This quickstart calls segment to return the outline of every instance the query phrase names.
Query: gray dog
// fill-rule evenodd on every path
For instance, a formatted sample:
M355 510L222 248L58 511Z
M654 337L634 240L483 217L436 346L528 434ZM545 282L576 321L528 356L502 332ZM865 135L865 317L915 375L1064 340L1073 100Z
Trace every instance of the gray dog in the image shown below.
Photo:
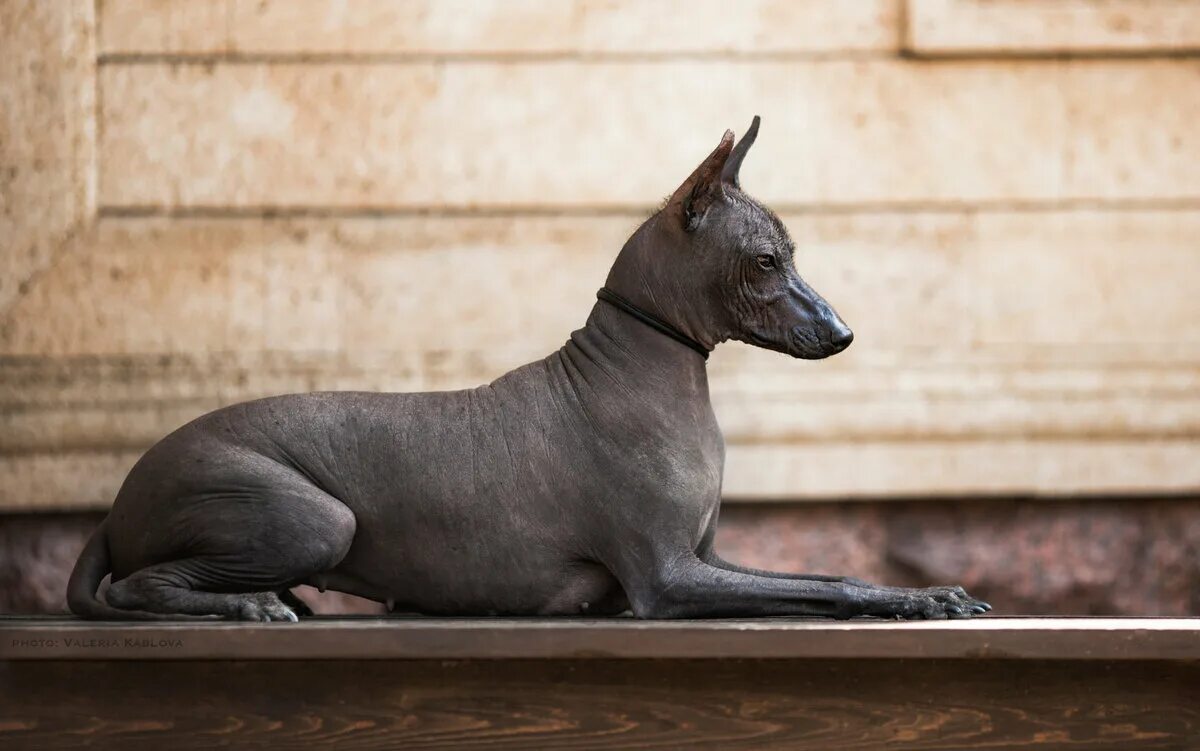
M81 553L68 585L68 604L77 615L113 619L226 618L289 621L309 612L288 588L307 583L388 603L389 610L448 615L611 615L630 610L639 618L800 615L911 618L968 617L991 609L958 587L915 589L875 586L851 578L767 572L725 563L714 551L724 459L723 439L711 407L704 364L714 346L731 338L805 359L822 359L849 347L853 335L833 309L796 274L792 242L779 218L740 189L738 170L757 133L757 118L736 148L732 131L622 248L585 325L558 351L473 390L409 394L346 392L289 395L238 404L199 417L154 445L131 470L108 516ZM100 581L112 572L106 603L96 596Z

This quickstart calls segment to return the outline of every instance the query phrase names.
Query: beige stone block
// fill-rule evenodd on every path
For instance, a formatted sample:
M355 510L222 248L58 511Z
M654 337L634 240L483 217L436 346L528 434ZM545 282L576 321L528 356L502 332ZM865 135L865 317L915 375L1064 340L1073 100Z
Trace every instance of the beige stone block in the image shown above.
M1194 492L1200 485L1200 441L1188 439L1173 441L1024 441L832 443L821 445L733 446L728 449L724 492L727 498L743 500L778 500L802 498L894 498L939 496L1002 495L1070 496L1094 494L1135 494L1147 492Z
M374 351L455 352L501 349L507 357L548 353L584 321L611 262L636 220L593 218L416 218L411 219L322 221L261 224L255 221L105 220L94 248L52 271L24 297L0 326L0 351L14 355L45 355L255 352L265 350L300 352Z
M0 4L0 257L0 315L21 294L21 290L75 238L82 234L93 216L95 204L95 31L91 0L62 0L55 2L7 2Z
M554 218L433 219L388 223L381 233L378 223L340 223L335 231L341 244L344 285L340 312L345 346L348 351L409 349L437 353L497 351L507 353L512 366L543 356L561 346L571 331L583 325L619 249L638 221L636 217L602 218L558 217Z
M119 224L106 223L93 244L47 272L11 308L7 319L0 322L0 337L8 354L94 354L100 352L198 352L265 346L261 291L265 287L263 253L249 240L241 253L224 253L225 243L231 242L230 228L219 223L211 228L193 227L186 243L178 243L179 234L170 224L153 224L130 234ZM252 229L239 227L236 231L254 234Z
M791 444L821 445L839 441L888 441L1089 440L1153 440L1161 438L1185 439L1200 436L1200 393L1163 388L1162 392L1122 394L1089 387L1085 376L1056 392L1033 392L1014 386L991 387L973 380L961 370L944 369L938 375L962 378L959 390L944 390L932 381L921 388L889 393L869 388L854 394L823 388L828 378L794 378L793 393L719 388L713 389L713 400L727 440L731 445ZM900 374L875 379L876 384L900 380ZM1151 369L1144 369L1138 375L1153 378ZM1021 369L1013 367L1006 376L1020 375ZM1193 376L1200 375L1200 369L1192 369Z
M108 206L537 207L648 207L674 189L729 126L742 130L755 112L764 116L763 136L746 164L743 182L751 192L774 205L886 205L1200 199L1200 97L1193 96L1200 64L1172 60L1127 62L1026 62L925 65L887 61L720 62L485 62L328 65L109 65L103 72L101 204Z
M830 213L784 213L784 218L797 247L796 264L801 276L826 298L855 332L855 348L845 354L893 352L904 349L947 349L961 352L972 340L977 321L961 312L970 308L974 292L969 271L974 250L980 245L974 215L960 212L933 212L925 213L846 214Z
M988 252L971 254L977 339L981 344L1031 346L1082 345L1117 349L1135 343L1184 346L1200 344L1200 214L1189 211L1136 212L1103 212L1085 211L1033 217L1017 212L978 216L978 234L987 238Z
M386 219L292 220L104 220L92 247L45 273L0 325L0 354L42 356L244 352L494 352L497 367L555 349L584 320L618 250L640 219L634 216L418 216ZM1177 354L1186 365L1200 346L1194 267L1200 223L1197 211L1115 211L846 214L784 213L798 247L798 269L840 312L856 332L856 345L820 367L845 379L846 373L910 368L918 364L989 366L1008 351L1018 365L1044 359L1054 365L1097 368L1124 355L1136 363ZM722 348L713 358L714 379L779 372L785 359L746 348Z
M0 455L135 451L144 450L177 428L197 417L225 405L215 392L207 398L175 401L163 399L154 401L132 399L123 401L114 398L112 385L99 381L88 403L68 403L20 408L7 407L3 416L4 431L0 431ZM204 388L203 384L192 384Z
M300 352L494 352L494 366L507 368L557 348L585 319L622 244L641 219L634 215L609 217L429 217L261 222L253 220L103 220L94 246L45 274L0 326L0 352L12 355L86 355L281 351ZM864 353L937 346L960 352L971 343L976 322L961 313L971 305L967 259L974 226L968 214L863 216L784 214L799 246L798 268L852 322ZM737 362L722 351L713 362Z
M106 508L110 506L125 476L140 456L140 452L85 452L0 455L0 509L7 511L44 511Z
M1167 53L1200 51L1200 4L1192 0L915 0L908 0L907 25L907 47L920 55L951 55L1095 53Z
M315 55L392 55L652 54L797 53L892 50L898 45L900 0L748 0L734 4L713 0L638 2L634 0L359 0L350 3L331 0L105 0L101 7L104 52L198 54L232 51L251 54Z
M122 54L173 53L217 53L230 51L231 46L232 0L98 0L99 46L101 55Z

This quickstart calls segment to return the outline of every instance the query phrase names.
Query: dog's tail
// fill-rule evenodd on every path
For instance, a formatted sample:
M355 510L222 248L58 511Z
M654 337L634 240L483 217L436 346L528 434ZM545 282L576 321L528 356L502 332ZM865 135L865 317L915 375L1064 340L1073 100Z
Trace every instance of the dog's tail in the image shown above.
M70 576L67 587L67 603L71 612L86 619L119 620L211 620L211 617L156 613L148 611L117 608L101 600L97 594L101 582L111 571L111 562L108 542L106 518L95 531L85 546Z

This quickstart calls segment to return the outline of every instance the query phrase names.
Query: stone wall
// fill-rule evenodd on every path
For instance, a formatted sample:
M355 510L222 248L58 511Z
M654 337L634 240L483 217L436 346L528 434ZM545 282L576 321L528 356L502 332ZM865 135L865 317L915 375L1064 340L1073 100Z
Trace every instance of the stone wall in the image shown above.
M344 388L427 389L475 385L558 346L585 315L622 240L713 146L723 131L764 116L763 132L742 174L746 188L778 209L798 241L801 272L838 307L857 334L854 347L831 361L810 364L727 344L710 361L714 396L730 447L726 489L731 500L1189 493L1200 487L1200 6L1192 0L753 0L749 2L596 0L247 0L14 2L0 4L0 505L0 509L103 509L141 450L190 417L227 402L292 390Z

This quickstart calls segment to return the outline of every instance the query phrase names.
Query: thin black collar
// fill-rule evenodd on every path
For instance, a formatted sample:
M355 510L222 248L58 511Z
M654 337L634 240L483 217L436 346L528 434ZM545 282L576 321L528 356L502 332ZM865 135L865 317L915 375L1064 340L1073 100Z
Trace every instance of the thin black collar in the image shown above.
M610 304L648 326L697 352L707 361L710 352L704 345L683 333L667 322L643 310L606 287L602 287L597 293L597 298Z

